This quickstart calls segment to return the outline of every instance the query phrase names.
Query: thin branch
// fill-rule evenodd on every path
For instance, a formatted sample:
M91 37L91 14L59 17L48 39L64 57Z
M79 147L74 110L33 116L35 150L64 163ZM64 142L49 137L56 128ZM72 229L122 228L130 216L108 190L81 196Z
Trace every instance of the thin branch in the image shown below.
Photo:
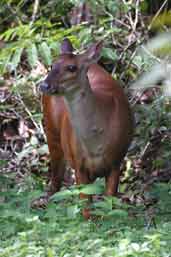
M133 20L132 13L131 11L128 12L128 16L127 14L126 17L128 20L132 29L130 36L130 40L135 37L136 28L138 23L139 12L139 8L140 0L136 0L135 9L135 17ZM124 0L122 1L125 2Z
M148 27L149 31L150 30L154 22L157 18L165 6L168 1L169 0L165 0L164 2L159 9L153 18L149 26Z
M38 125L34 119L32 115L32 114L28 108L25 104L20 94L17 92L18 99L23 107L24 107L25 112L26 112L34 125L37 131L38 131L42 132L40 133L44 135L43 130L43 128L41 124Z
M32 27L32 25L34 22L35 21L39 6L40 2L40 0L35 0L33 10L33 12L30 24Z
M130 29L130 26L121 20L117 19L119 18L113 17L113 20L122 25L128 29Z
M136 3L135 13L135 17L133 25L133 32L137 31L136 30L136 27L138 22L138 18L139 8L139 0L137 0Z

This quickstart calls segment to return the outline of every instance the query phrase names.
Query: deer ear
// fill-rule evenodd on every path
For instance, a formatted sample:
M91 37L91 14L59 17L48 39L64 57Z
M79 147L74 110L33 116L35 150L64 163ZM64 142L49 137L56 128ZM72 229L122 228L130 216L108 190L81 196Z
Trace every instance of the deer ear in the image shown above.
M103 44L103 43L104 42L100 41L96 43L95 43L91 46L89 48L86 52L85 55L86 56L88 61L96 62L100 59L100 55Z
M93 44L89 47L87 51L86 51L82 54L80 56L80 69L84 71L86 70L86 71L88 70L90 65L94 63L97 63L100 58L101 48L102 50L103 42L101 41L98 42Z
M74 49L73 48L71 41L67 38L65 38L62 43L61 46L61 52L60 50L61 54L69 53L72 53Z

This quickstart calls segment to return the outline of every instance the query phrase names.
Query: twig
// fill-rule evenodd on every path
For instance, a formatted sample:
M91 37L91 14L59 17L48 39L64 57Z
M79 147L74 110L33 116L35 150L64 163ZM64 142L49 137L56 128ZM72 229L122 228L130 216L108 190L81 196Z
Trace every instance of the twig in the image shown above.
M144 158L146 154L149 150L151 146L151 142L149 141L148 141L140 155L140 159L143 160L144 160Z
M34 22L35 21L39 6L40 2L40 0L35 0L33 10L33 12L30 24L32 27L32 25Z
M120 20L117 18L113 17L113 20L122 25L128 29L130 29L130 26L121 20Z
M133 25L133 32L137 31L136 30L136 27L138 22L138 18L139 8L139 0L136 1L135 15L135 19Z
M133 35L136 31L136 29L138 22L139 7L140 0L136 0L135 9L135 17L133 21L132 13L130 12L129 11L127 16L126 16L128 19L130 23L130 25L132 29L131 36L130 34L130 39L131 39ZM124 4L126 2L123 0Z
M29 109L27 107L22 99L20 94L17 92L17 95L20 102L24 108L26 112L29 116L34 125L37 130L37 131L41 131L41 132L44 136L43 129L42 125L38 124L40 125L38 125L33 118L31 113Z
M149 31L151 29L152 25L161 12L164 7L168 1L169 0L165 0L164 2L159 9L153 18L149 26L148 27Z
M130 47L136 43L136 41L132 41L134 42L129 43L123 50L118 59L121 60L123 57L125 53L126 51L127 53L127 51ZM130 64L136 52L136 49L131 56L130 60L128 64L125 68L126 69Z
M141 98L144 93L144 89L139 95L139 92L136 92L135 96L134 94L130 101L131 107L133 108Z

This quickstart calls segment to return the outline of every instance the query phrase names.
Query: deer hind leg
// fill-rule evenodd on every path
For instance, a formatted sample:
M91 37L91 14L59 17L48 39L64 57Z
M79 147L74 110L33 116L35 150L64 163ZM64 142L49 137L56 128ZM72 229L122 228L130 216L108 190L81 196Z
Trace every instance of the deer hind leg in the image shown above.
M114 169L113 168L110 174L106 177L106 189L105 194L108 196L116 196L118 192L118 187L121 173L120 168L121 167L118 167Z

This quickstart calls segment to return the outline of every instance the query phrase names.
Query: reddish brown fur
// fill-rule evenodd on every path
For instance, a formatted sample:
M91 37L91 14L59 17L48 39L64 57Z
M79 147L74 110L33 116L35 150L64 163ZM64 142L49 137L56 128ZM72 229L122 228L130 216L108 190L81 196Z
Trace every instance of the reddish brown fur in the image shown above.
M91 156L86 155L86 152L80 151L81 148L75 132L72 127L69 113L62 96L56 96L43 94L42 102L43 104L43 111L45 123L45 129L50 153L51 163L51 182L50 195L60 190L61 185L64 173L64 160L67 160L71 166L76 172L76 182L79 184L85 184L93 182L96 178L101 176L106 178L106 195L115 195L117 192L120 174L120 164L126 153L132 137L133 124L132 117L128 101L122 89L117 81L113 80L111 76L102 68L96 64L90 64L88 71L88 77L91 88L95 96L101 107L101 112L105 116L105 120L107 124L107 131L105 131L106 143L105 149L106 149L104 160L98 162L91 160ZM83 216L90 217L86 210ZM82 198L86 197L85 195L81 195Z

